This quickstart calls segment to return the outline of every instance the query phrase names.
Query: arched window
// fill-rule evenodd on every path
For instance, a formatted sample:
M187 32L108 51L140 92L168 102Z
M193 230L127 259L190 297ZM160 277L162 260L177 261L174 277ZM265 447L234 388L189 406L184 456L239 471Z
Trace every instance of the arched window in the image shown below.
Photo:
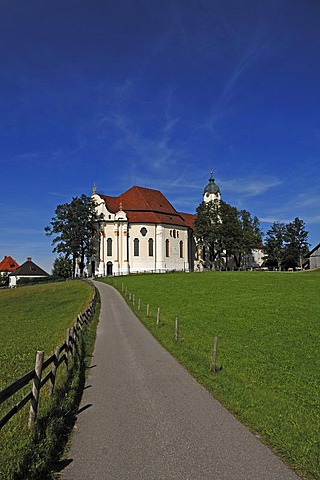
M170 255L170 242L168 238L166 241L166 257L169 257Z
M149 238L148 242L149 252L149 256L151 256L152 258L153 254L153 246L154 242L152 238Z
M184 247L182 239L179 243L180 251L180 258L183 258L184 256Z
M139 256L139 240L140 239L136 238L134 240L134 256Z
M109 238L107 240L107 256L112 256L112 240L113 239Z

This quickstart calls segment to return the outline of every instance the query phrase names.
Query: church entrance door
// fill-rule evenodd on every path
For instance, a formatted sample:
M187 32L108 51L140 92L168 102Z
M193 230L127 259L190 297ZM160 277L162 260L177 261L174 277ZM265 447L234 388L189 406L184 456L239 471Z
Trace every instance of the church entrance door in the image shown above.
M113 265L111 261L110 261L108 262L107 263L107 276L112 276L113 274Z

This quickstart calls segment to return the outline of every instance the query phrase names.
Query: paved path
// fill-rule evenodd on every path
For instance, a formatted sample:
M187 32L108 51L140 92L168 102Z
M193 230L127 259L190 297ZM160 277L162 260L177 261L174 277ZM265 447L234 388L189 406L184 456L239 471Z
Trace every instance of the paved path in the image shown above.
M96 282L101 295L102 307L92 366L81 404L82 410L78 417L75 434L69 454L70 464L64 469L63 480L168 480L172 479L179 480L290 480L299 479L277 457L252 434L237 421L203 388L178 363L169 353L161 347L135 317L118 292L108 285Z

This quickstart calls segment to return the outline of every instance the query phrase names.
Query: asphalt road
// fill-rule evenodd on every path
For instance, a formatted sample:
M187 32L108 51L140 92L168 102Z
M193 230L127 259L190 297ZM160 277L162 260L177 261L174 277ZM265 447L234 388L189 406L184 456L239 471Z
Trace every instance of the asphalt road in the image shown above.
M118 292L108 285L96 282L101 295L102 307L93 359L77 422L69 456L70 464L64 469L63 480L145 480L159 479L192 480L294 480L299 478L282 463L275 455L229 413L202 387L190 375L152 336L141 324L126 304Z

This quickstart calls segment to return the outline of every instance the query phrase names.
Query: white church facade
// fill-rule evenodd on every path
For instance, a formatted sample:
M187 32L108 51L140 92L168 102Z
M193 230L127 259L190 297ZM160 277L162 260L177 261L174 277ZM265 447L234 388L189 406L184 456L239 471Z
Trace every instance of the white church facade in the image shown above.
M91 269L97 275L125 275L130 273L180 271L193 271L195 249L193 235L193 227L194 215L178 212L160 191L137 186L134 186L117 197L113 197L99 194L94 189L92 197L96 203L99 222L99 244L96 249L98 253L93 260Z

